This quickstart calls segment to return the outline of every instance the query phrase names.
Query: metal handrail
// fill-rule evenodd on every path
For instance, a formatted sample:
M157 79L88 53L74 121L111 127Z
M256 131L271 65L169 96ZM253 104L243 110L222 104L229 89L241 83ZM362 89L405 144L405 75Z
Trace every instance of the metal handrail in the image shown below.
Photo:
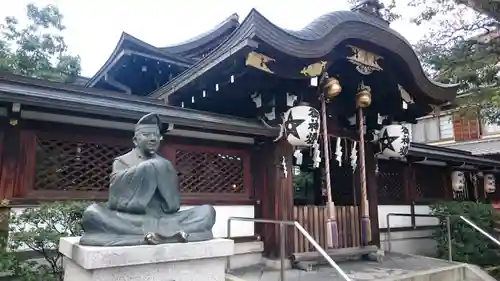
M386 217L387 227L387 234L388 252L391 252L391 236L390 217L392 216L413 217L425 217L442 218L443 216L427 214L418 214L396 213L388 213ZM451 263L452 259L452 250L451 229L450 216L445 216L446 220L447 233L448 245L448 259Z
M237 220L242 221L261 223L276 224L280 225L280 234L281 238L280 245L280 258L281 262L280 273L281 281L285 281L285 271L284 267L285 259L285 225L292 226L296 227L304 236L316 249L327 261L333 268L337 270L340 275L347 281L352 281L347 275L335 262L305 229L296 221L282 221L276 220L260 219L240 217L229 217L227 226L228 232L227 238L231 240L231 221ZM230 257L227 257L227 271L230 267Z
M488 238L493 242L500 246L500 241L495 238L485 231L469 220L462 216L459 216L459 218L468 224L475 229Z

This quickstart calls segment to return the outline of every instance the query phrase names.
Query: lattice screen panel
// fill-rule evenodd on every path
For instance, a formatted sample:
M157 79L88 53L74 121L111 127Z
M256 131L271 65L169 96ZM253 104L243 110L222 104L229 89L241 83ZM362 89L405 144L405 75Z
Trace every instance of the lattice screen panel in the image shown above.
M109 175L111 171L114 158L129 151L132 147L118 144L108 144L84 142L61 140L39 137L37 143L35 190L87 191L100 191L108 189L109 185Z
M187 193L244 193L245 189L244 160L242 156L215 152L207 152L185 149L176 149L175 158L175 166L180 175L179 179L181 191Z
M400 202L405 199L404 176L404 163L400 162L393 161L389 162L389 161L380 160L378 163L379 170L377 178L378 196L379 203L387 203Z
M445 188L446 188L443 175L446 174L446 170L441 167L435 166L414 165L413 168L415 175L416 199L445 199Z

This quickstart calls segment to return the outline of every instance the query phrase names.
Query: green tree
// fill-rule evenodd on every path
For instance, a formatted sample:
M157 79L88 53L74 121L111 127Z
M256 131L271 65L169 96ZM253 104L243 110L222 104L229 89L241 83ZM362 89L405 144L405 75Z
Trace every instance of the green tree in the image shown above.
M43 204L37 208L27 208L20 213L12 212L10 218L10 227L8 241L1 241L3 245L7 245L7 249L0 251L0 272L9 274L14 278L11 280L26 281L63 281L63 257L58 251L59 241L61 237L75 236L81 236L83 232L81 221L84 209L92 202L83 202L71 201ZM44 260L43 262L35 259L27 259L25 251L31 251Z
M426 24L432 27L430 31L415 47L428 74L431 78L439 82L460 84L460 91L465 94L458 100L458 104L477 106L481 111L483 118L492 123L500 123L500 95L498 81L498 77L500 69L499 59L500 55L500 41L499 22L487 14L476 11L469 7L458 3L454 0L411 0L408 5L415 7L425 7L421 13L411 21L418 25Z
M80 73L81 69L79 56L72 56L67 53L68 47L61 32L66 28L62 23L63 16L56 6L50 5L40 8L33 4L28 4L26 14L28 21L28 25L22 25L18 19L14 17L6 17L3 24L0 24L0 71L5 71L16 74L43 79L61 82L69 83L73 82Z

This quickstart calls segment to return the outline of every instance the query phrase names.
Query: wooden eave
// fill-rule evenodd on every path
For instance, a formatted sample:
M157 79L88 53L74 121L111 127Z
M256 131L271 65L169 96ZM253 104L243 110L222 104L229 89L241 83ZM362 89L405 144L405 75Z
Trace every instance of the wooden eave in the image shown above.
M0 74L0 101L17 103L54 109L63 109L71 111L105 116L126 118L135 120L147 113L153 112L159 114L163 122L200 129L216 130L222 132L245 134L256 136L269 136L273 137L278 134L277 130L267 128L257 121L188 109L166 105L161 101L148 98L78 86L51 82L9 74Z
M483 168L483 169L496 168L500 167L500 161L498 161L479 156L475 156L468 152L460 150L441 147L433 145L429 145L418 143L411 143L408 155L415 157L426 158L429 160L436 160L455 163L466 164L477 166Z
M200 49L206 46L211 46L214 41L220 40L220 37L233 31L239 26L239 16L235 13L229 17L210 30L186 41L176 44L167 46L159 49L167 52L175 54L182 54L187 56L193 52L200 52Z
M325 57L340 43L347 40L360 40L382 48L400 57L407 65L415 84L418 85L420 91L438 103L454 100L459 85L446 85L430 80L426 75L417 56L408 41L398 33L390 28L386 22L374 16L360 12L347 11L335 12L320 17L299 31L291 31L283 29L273 24L257 11L253 9L246 18L227 40L206 57L162 87L149 95L153 97L164 99L176 91L185 86L198 77L205 71L209 71L213 66L213 62L227 56L228 51L246 40L252 40L256 42L264 42L280 52L296 58L309 59L316 59Z
M193 60L175 54L169 53L147 43L133 36L123 32L118 43L110 56L104 64L93 77L89 79L85 85L87 87L92 87L109 71L110 71L121 58L126 55L137 55L152 59L169 63L187 68L191 66L194 62Z

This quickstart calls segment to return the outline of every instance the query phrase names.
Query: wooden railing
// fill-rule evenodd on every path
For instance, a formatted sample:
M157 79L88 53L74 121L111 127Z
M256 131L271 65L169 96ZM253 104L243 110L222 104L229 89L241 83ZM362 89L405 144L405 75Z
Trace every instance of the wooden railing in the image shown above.
M293 220L299 222L323 248L327 248L326 231L327 210L325 206L318 206L310 205L308 206L294 206L293 211ZM339 241L339 248L343 248L356 247L360 246L360 211L358 206L336 206L337 221ZM293 233L294 242L293 245L293 252L298 253L314 251L314 247L295 229Z

